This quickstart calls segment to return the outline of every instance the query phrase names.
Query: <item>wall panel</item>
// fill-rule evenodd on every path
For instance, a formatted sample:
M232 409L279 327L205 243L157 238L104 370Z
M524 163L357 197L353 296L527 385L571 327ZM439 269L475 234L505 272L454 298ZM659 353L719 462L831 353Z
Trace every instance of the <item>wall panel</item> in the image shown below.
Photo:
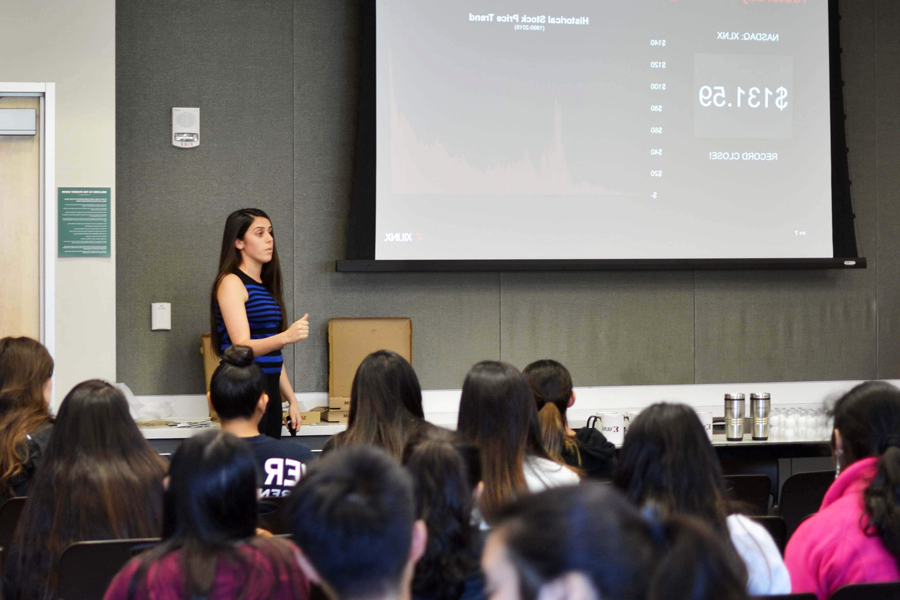
M166 0L150 2L117 2L117 173L121 199L117 231L120 247L117 275L118 306L117 327L119 378L139 394L203 393L204 383L199 347L201 334L209 330L209 293L216 272L224 220L233 209L250 206L262 208L272 217L285 280L286 302L290 314L293 306L292 9L291 0L258 0L239 3L203 0L188 3ZM177 149L170 144L172 106L200 107L200 146L192 149ZM150 302L172 302L172 331L150 331Z

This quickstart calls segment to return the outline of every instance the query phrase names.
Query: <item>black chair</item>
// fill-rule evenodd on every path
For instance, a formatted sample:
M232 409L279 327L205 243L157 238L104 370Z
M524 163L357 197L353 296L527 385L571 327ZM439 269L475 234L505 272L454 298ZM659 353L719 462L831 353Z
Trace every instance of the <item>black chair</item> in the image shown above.
M840 588L829 597L829 600L900 600L900 582L890 582L886 583L869 583L848 585Z
M752 520L764 526L772 537L783 557L787 538L787 529L786 524L783 518L779 516L752 516Z
M269 498L263 498L258 501L257 526L270 532L275 535L291 533L287 523L287 513L288 497L271 497Z
M762 516L768 514L769 504L771 493L771 478L765 474L743 474L741 475L728 475L724 476L727 498L742 505L741 512L750 516Z
M0 558L0 573L5 572L5 559L8 555L15 531L26 502L27 497L14 497L9 499L0 506L0 548L4 549Z
M748 600L817 600L817 596L812 593L801 593L797 594L778 595L764 596L751 596Z
M157 538L139 539L111 540L78 542L67 547L63 552L60 558L58 573L58 590L57 597L61 600L95 600L102 599L107 589L115 576L130 559L147 549L152 548L161 541Z
M835 471L819 471L794 474L786 480L782 488L778 508L778 512L784 519L787 526L787 540L791 537L796 529L804 519L818 511L825 494L835 478Z

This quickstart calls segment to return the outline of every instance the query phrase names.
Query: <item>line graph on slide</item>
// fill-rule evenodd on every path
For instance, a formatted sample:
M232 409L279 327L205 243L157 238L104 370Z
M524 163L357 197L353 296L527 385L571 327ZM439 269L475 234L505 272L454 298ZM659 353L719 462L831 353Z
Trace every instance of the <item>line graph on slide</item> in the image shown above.
M533 156L526 150L516 159L483 167L473 165L464 154L455 154L448 151L438 137L428 140L422 139L406 115L398 109L392 82L389 89L390 105L390 134L391 188L393 194L476 195L505 196L509 195L528 196L544 195L567 196L629 196L634 194L610 189L598 184L575 179L568 166L563 138L563 111L558 101L555 101L551 118L549 107L547 117L553 119L553 134L549 144L537 156Z

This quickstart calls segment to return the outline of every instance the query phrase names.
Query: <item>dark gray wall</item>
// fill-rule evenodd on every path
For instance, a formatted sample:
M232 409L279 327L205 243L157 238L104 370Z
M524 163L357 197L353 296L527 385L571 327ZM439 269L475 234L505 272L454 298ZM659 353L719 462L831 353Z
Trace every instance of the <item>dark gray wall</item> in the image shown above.
M860 250L869 260L869 270L846 272L475 273L437 274L336 274L333 263L345 253L356 127L360 16L355 0L160 1L144 3L117 2L117 155L118 223L117 296L118 378L140 394L200 393L204 388L198 335L208 330L208 300L225 216L235 208L256 204L272 214L287 284L288 310L295 318L310 313L311 337L286 355L294 387L301 392L327 390L327 320L339 316L410 316L414 327L414 363L425 389L458 388L473 361L497 357L520 365L550 355L570 366L577 385L604 385L805 380L900 377L900 173L900 114L894 102L900 92L900 4L894 0L845 0L842 4L847 129ZM201 106L201 147L185 151L169 146L171 106ZM173 302L173 331L149 332L149 303Z

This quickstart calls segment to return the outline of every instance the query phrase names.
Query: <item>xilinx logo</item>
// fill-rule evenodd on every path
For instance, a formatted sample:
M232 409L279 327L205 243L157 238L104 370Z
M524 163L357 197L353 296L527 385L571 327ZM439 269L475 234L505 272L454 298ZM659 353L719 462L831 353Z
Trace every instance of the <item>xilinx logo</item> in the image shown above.
M413 233L386 233L385 236L384 242L413 242Z

